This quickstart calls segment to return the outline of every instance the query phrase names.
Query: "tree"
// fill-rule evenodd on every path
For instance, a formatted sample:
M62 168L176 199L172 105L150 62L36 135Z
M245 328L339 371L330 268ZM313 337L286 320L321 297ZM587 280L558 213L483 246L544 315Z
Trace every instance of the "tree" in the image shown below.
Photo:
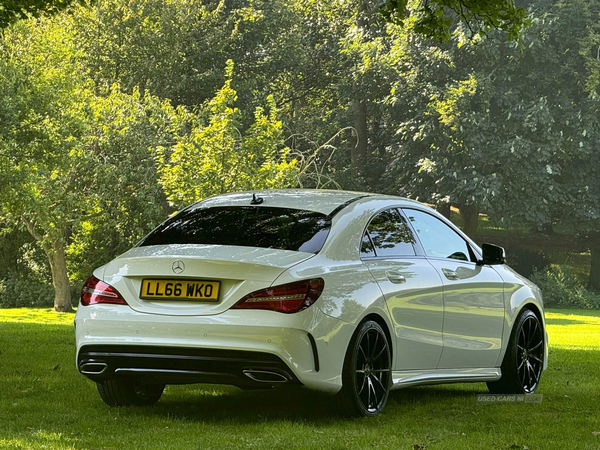
M409 195L442 207L451 203L459 207L467 234L476 235L479 211L483 210L490 214L509 212L506 207L510 202L513 213L506 216L512 218L524 212L532 222L540 217L537 208L526 208L509 201L506 190L500 193L507 180L503 175L529 170L530 175L540 173L539 181L528 187L530 191L542 191L546 186L544 173L539 172L540 164L547 162L550 154L544 154L543 158L520 160L526 154L515 150L515 145L520 145L523 137L536 127L529 127L524 120L525 111L529 111L529 124L544 120L544 115L535 116L537 102L531 97L532 87L524 88L520 95L512 92L521 88L511 80L510 71L515 69L513 62L518 59L517 44L506 40L496 32L472 41L466 40L464 25L459 23L454 31L454 42L440 47L420 38L412 38L404 46L405 65L410 68L405 78L395 87L392 101L404 108L398 128L399 144L395 152L397 159L390 166L390 172L395 175ZM513 181L523 183L509 191L513 194L524 186L525 177L513 177ZM540 139L546 128L540 123L537 128ZM502 220L503 214L496 214Z
M351 69L348 77L339 81L340 98L349 104L352 115L352 123L356 137L351 149L351 163L356 173L361 175L368 184L375 184L382 173L382 168L378 157L381 143L377 138L381 131L381 123L383 112L378 106L382 98L389 94L395 70L389 56L393 40L387 35L388 25L377 12L376 2L363 0L354 5L354 13L351 17L352 23L343 39L340 58L347 60L347 64Z
M136 88L131 95L122 92L118 85L113 85L108 96L96 96L89 104L94 118L88 122L84 142L86 146L95 156L91 161L94 167L80 169L93 171L95 178L94 184L90 187L94 192L88 198L87 210L90 214L81 216L72 224L67 251L67 264L71 280L82 283L95 268L104 264L128 249L161 222L172 210L158 181L159 175L156 168L155 149L159 146L170 145L173 141L177 113L169 103L147 93L143 96Z
M287 187L295 185L297 172L296 159L289 159L289 149L283 145L282 124L276 118L277 111L273 100L268 101L270 111L267 116L262 108L256 108L254 123L246 130L241 129L239 121L240 112L234 105L237 98L235 90L231 86L233 63L228 62L226 83L206 105L206 111L209 117L207 125L201 124L195 126L190 133L177 138L176 143L172 149L163 149L159 154L159 169L161 173L161 182L170 201L175 205L181 207L219 193L254 189Z
M278 93L276 101L282 103L299 94L298 90L288 91L289 84L300 83L306 79L289 75L296 70L309 75L309 80L317 80L317 74L309 70L316 65L315 60L305 55L312 52L311 48L304 45L305 31L296 3L283 0L259 0L207 1L135 0L124 2L117 0L106 0L96 4L93 8L74 8L77 35L85 54L84 62L89 68L98 90L103 91L116 82L129 94L136 86L143 92L147 90L161 98L169 98L174 105L184 105L191 109L212 98L224 83L226 62L230 59L234 60L238 68L233 75L234 84L238 87L238 103L243 114L242 120L246 126L253 121L254 106L264 104L268 92L274 91Z
M67 267L67 253L75 235L81 234L93 217L108 217L118 215L137 215L139 221L147 221L147 213L137 214L155 201L152 186L145 188L147 166L132 167L122 164L127 160L126 153L131 152L131 160L137 163L152 159L146 146L165 145L170 139L162 128L172 112L167 105L147 97L143 99L137 93L130 97L113 88L106 98L94 96L94 84L87 76L69 19L58 20L43 19L19 23L8 29L1 43L0 76L0 165L0 216L3 221L26 228L42 248L50 265L55 294L54 308L59 311L71 311L69 278ZM119 206L128 204L119 198L131 190L142 196L142 205L133 211L119 210ZM104 210L106 205L113 209L108 216Z
M541 228L558 221L571 227L582 236L592 255L589 286L596 288L600 285L598 232L600 227L598 155L598 115L599 101L597 51L599 2L539 0L530 4L528 10L530 26L524 34L521 49L495 32L460 47L448 45L441 49L425 42L425 49L405 53L408 65L418 71L419 77L407 77L399 83L392 100L406 108L397 132L400 137L394 160L389 167L388 180L403 183L408 194L433 203L448 202L459 206L467 219L472 218L478 209L485 211L493 221L507 226L525 223ZM416 39L406 49L418 48L423 39ZM460 34L455 32L455 40L460 41Z
M82 176L75 168L83 149L81 143L87 110L84 106L91 93L80 68L73 61L77 51L71 35L61 32L58 26L42 20L37 27L22 23L8 30L2 44L2 56L0 60L1 96L2 111L0 118L2 134L0 139L2 212L5 220L23 225L42 247L50 264L55 292L55 308L60 311L71 311L69 281L66 268L65 245L72 212L80 210L86 195L74 186L81 187Z
M74 8L74 28L82 49L82 63L88 67L98 93L106 93L115 82L126 92L131 93L136 87L142 92L149 91L161 98L169 98L174 105L195 106L212 97L223 81L222 69L235 41L235 26L242 19L228 10L226 2L222 1L208 2L200 0L182 1L156 0L134 0L127 2L116 0L105 0L87 8Z

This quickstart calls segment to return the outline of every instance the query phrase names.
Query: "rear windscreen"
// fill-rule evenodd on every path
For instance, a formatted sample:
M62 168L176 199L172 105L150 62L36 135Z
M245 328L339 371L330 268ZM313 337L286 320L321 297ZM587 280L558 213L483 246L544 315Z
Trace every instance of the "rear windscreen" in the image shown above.
M248 206L227 206L201 209L185 210L169 219L154 230L141 241L138 246L178 244L204 244L258 247L317 253L322 247L327 237L331 224L331 219L326 215L315 212L294 209Z

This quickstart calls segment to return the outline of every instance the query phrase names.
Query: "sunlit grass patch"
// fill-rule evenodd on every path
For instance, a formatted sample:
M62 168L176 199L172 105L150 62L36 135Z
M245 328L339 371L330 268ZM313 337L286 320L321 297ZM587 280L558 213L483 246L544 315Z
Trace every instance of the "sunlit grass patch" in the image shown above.
M73 325L74 313L59 313L50 308L11 308L7 309L0 309L0 322L25 323L49 324L56 325Z
M546 313L547 328L550 342L550 347L569 349L577 349L600 350L600 315L598 311L576 310L553 310ZM600 364L598 369L600 373Z

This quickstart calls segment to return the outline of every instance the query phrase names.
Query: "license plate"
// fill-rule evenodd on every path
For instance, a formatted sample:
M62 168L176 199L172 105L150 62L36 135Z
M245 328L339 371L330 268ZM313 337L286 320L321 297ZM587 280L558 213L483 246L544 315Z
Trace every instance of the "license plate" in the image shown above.
M180 300L217 302L219 297L220 281L191 280L147 279L143 279L139 298L147 300Z

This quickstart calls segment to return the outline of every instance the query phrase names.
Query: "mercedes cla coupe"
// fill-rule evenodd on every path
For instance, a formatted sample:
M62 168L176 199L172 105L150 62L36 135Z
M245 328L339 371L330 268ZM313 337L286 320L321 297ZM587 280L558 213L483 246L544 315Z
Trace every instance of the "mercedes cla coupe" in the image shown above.
M547 339L541 295L537 287L505 265L503 249L487 243L481 248L436 211L418 202L398 197L339 191L307 190L273 190L219 195L196 203L165 221L129 251L94 271L83 287L76 316L77 364L79 371L96 383L100 396L109 406L148 405L158 401L166 384L207 383L228 384L250 389L297 385L336 395L345 412L369 417L383 411L390 390L414 385L461 382L485 382L493 393L533 394L547 365Z

